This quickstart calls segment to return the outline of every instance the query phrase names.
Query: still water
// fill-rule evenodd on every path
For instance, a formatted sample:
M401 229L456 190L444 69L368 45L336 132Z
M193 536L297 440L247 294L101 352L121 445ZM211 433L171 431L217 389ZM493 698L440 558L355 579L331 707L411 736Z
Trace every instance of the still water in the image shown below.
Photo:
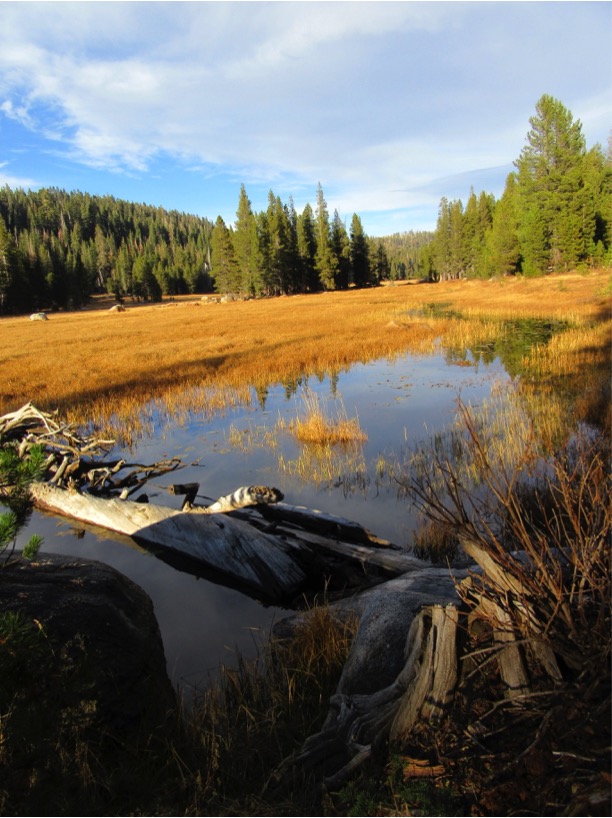
M499 358L450 360L442 354L423 357L409 356L357 365L333 377L311 378L300 383L270 386L265 399L254 394L251 405L227 411L211 419L194 415L174 425L160 422L153 435L128 452L118 448L111 456L125 457L128 462L151 464L165 458L180 457L186 467L152 481L146 489L150 501L177 507L182 499L169 495L164 487L175 482L199 482L199 502L206 504L242 485L263 484L281 488L288 503L316 508L359 522L374 533L401 545L409 545L415 524L414 515L406 500L398 500L395 492L377 484L375 467L379 456L393 457L453 423L458 398L475 408L490 396L493 387L510 379ZM34 532L44 535L43 553L65 554L103 561L138 583L152 599L164 643L169 675L188 700L194 692L202 688L221 663L234 666L238 652L251 657L274 624L290 612L266 606L233 589L181 571L136 546L130 540L80 526L69 521L35 512L28 526L20 535L20 545ZM289 432L273 433L280 419L293 420L303 412L304 391L315 392L334 417L334 407L340 406L349 418L356 417L368 438L354 457L359 480L336 478L315 485L279 466L280 456L289 464L300 456L300 448Z

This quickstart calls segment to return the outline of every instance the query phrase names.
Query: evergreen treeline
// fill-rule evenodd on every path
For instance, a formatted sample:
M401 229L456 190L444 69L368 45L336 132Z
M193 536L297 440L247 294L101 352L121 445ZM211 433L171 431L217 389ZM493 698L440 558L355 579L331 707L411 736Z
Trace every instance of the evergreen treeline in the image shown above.
M322 188L318 185L316 213L309 204L299 216L291 200L287 206L270 191L267 211L254 214L243 184L240 193L236 223L228 228L220 216L214 225L209 220L159 208L78 192L67 192L53 188L25 192L5 187L0 191L0 313L16 313L49 308L78 308L94 293L112 292L119 301L126 297L156 301L164 295L216 292L248 297L370 286L390 276L392 269L384 245L365 236L359 216L354 214L348 232L337 211L330 219Z
M390 263L383 244L365 236L359 215L353 214L349 230L337 211L330 217L322 188L319 182L315 211L309 203L298 215L291 198L286 205L270 190L267 210L258 213L254 212L244 186L241 187L235 225L228 227L219 215L216 221L212 235L212 273L217 291L241 297L253 297L310 292L372 286L389 277Z
M315 210L308 203L301 214L270 191L267 210L254 214L243 184L240 192L235 224L228 227L220 216L215 224L204 218L121 200L52 188L26 192L7 187L0 189L0 313L17 313L53 307L79 307L94 293L109 292L120 300L126 297L159 301L163 295L212 292L251 297L372 286L385 279L424 278L435 280L521 273L530 275L612 263L612 155L605 156L599 145L587 151L581 125L560 102L545 94L538 102L525 145L499 201L490 194L471 192L467 204L442 198L435 232L407 232L373 240L365 235L359 216L354 213L348 229L336 210L331 218L319 183Z
M392 281L397 280L409 279L422 276L422 267L421 252L432 242L435 235L433 231L409 231L386 236L377 240L383 247L389 261L389 277Z
M421 251L418 265L422 274L432 280L515 274L534 275L612 263L612 158L610 150L606 157L599 145L587 151L580 121L574 121L571 113L556 99L544 94L539 101L521 155L515 162L516 170L508 176L503 196L497 203L491 194L481 193L478 198L472 189L465 209L461 201L442 199L433 241Z
M110 292L120 301L127 295L136 299L159 300L165 295L213 291L210 270L210 241L213 225L206 219L140 204L133 204L107 196L100 197L78 192L69 193L53 188L33 192L5 187L0 190L0 313L16 313L55 307L72 308L82 306L93 293Z

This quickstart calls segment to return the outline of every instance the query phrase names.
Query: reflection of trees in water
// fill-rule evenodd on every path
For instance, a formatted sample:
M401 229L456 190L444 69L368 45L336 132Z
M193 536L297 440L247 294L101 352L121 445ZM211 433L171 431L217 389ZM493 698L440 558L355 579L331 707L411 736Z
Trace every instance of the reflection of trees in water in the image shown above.
M448 363L456 363L471 360L476 365L480 364L489 365L498 359L512 379L524 373L524 367L523 360L530 354L533 347L537 344L546 345L555 334L568 326L567 322L535 319L516 319L501 322L499 335L493 340L469 346L463 350L448 350L445 357Z

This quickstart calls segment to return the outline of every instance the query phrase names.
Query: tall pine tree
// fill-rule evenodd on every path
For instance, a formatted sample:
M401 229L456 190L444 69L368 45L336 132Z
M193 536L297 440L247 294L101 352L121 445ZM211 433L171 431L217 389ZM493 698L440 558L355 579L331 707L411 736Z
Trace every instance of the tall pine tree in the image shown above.
M224 294L236 294L240 292L241 282L241 274L232 239L230 232L221 216L217 216L211 239L212 265L212 273L217 291Z
M349 240L345 226L336 208L331 226L330 245L335 263L335 278L334 283L336 289L347 289L349 285L349 280L351 271L350 252Z
M320 182L317 187L316 232L317 251L316 256L316 267L321 285L325 290L335 290L336 274L336 260L332 252L331 247L329 216L327 205Z
M258 263L258 243L257 224L244 184L241 184L235 229L233 237L237 260L240 268L241 280L240 292L251 296L260 295L263 289L261 273Z
M371 285L372 281L372 274L370 262L368 242L364 233L361 221L358 215L354 213L352 218L350 232L350 256L353 282L356 287L365 287Z
M515 164L518 171L519 225L519 240L523 262L523 272L528 275L540 274L549 270L562 270L573 266L585 257L591 228L590 219L585 223L579 214L584 198L585 142L580 121L574 121L572 115L559 101L548 95L542 95L536 106L536 115L530 118L531 128L526 137L527 142Z

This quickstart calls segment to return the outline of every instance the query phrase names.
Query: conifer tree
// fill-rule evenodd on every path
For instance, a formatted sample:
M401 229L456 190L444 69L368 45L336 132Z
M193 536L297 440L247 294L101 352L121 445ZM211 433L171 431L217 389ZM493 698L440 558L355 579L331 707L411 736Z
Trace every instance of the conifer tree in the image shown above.
M351 271L350 252L350 246L346 228L336 208L331 226L330 243L330 248L334 258L335 274L334 285L336 289L347 289L349 285L349 280Z
M390 274L390 263L382 241L378 240L375 244L375 247L373 255L372 276L372 284L374 285L378 284L382 281L388 279Z
M321 285L325 290L333 290L335 287L336 275L336 261L331 250L329 215L321 184L319 182L317 188L316 231L317 252L316 253L316 267Z
M490 230L486 233L485 242L483 269L487 276L506 275L518 273L520 265L520 251L518 235L518 221L516 187L516 175L512 172L507 178L504 193L495 206Z
M5 309L5 304L12 285L17 275L17 255L15 243L13 237L9 234L3 219L0 218L0 314L4 313Z
M298 249L301 267L301 292L314 292L320 290L320 282L316 266L317 243L314 213L310 204L306 204L302 213L297 222Z
M235 294L240 291L241 281L240 270L236 256L232 239L230 232L221 216L217 216L211 239L212 267L212 274L217 292L225 294Z
M262 290L261 272L257 264L258 252L258 246L257 223L243 183L240 192L234 235L234 245L241 276L241 291L250 296L255 296L261 294Z
M267 239L267 263L263 277L266 292L271 295L278 295L289 291L290 249L290 226L286 211L279 197L274 195L270 190L268 198L268 208L266 213Z
M538 274L551 270L560 270L576 264L584 254L589 226L578 218L585 165L585 142L580 121L574 121L572 115L559 101L548 95L542 95L536 106L536 115L530 118L531 128L526 137L527 142L515 164L518 171L519 223L519 239L523 261L523 273L530 275Z
M370 262L368 242L364 233L361 221L358 215L354 213L352 218L350 232L350 257L353 282L356 287L364 287L369 286L372 282L372 274Z

